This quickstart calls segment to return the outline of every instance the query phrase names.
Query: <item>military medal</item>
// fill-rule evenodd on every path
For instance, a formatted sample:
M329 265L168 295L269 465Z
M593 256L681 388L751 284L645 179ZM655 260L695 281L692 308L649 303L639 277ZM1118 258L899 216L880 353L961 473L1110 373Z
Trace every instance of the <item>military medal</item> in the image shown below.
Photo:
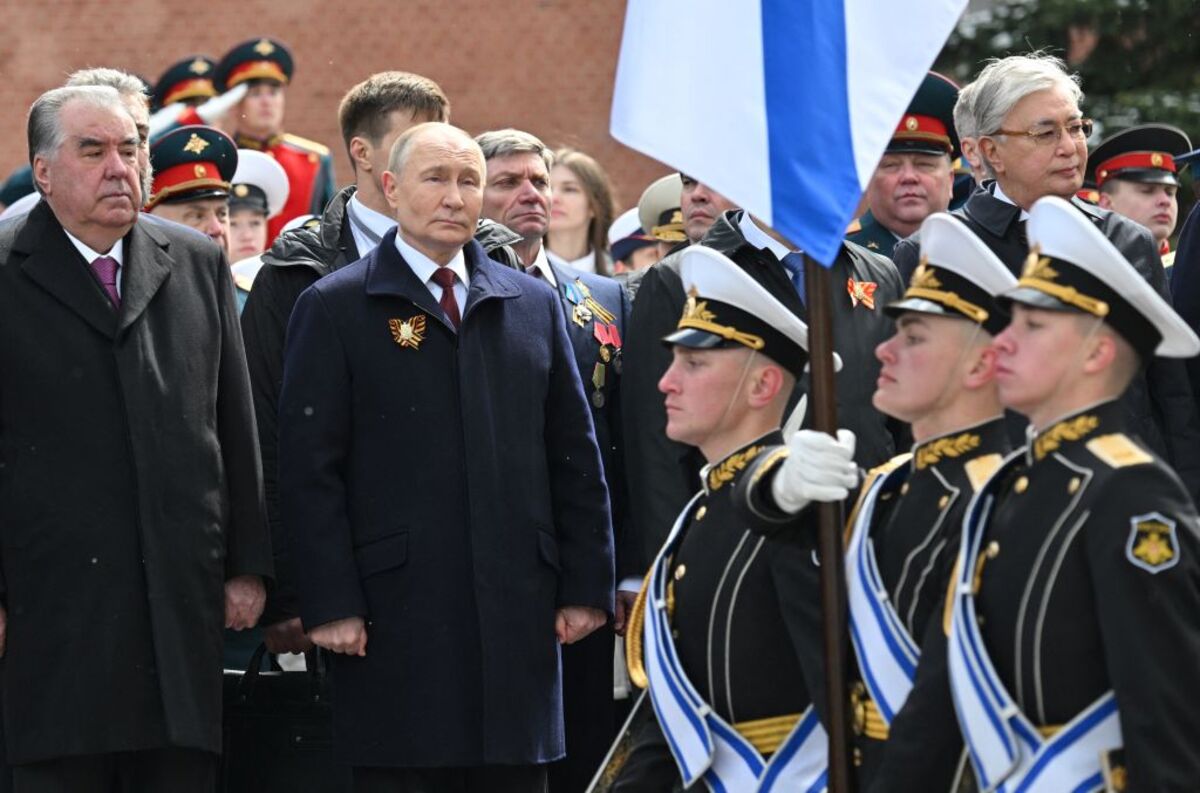
M389 319L388 324L394 341L402 347L407 347L418 350L420 343L425 339L426 323L426 318L424 314L419 314L406 320L395 318Z
M587 323L593 319L593 313L586 305L578 304L574 306L572 313L572 320L581 328L586 327Z
M862 281L856 281L853 277L847 279L847 291L851 299L852 307L856 307L861 303L867 308L873 310L875 306L874 296L878 286L876 282Z
M606 379L606 368L605 364L597 362L593 371L592 380L595 390L591 398L592 404L598 409L603 407L605 403L605 395L603 391Z

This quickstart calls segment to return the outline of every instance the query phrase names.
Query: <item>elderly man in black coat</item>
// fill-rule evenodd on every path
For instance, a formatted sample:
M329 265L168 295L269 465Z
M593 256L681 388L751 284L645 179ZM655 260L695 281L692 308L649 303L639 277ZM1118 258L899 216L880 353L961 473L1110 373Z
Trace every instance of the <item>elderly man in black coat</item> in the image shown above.
M229 268L221 251L207 239L181 227L138 217L142 201L136 124L114 89L71 86L43 93L30 110L29 135L34 178L45 198L27 216L0 224L0 507L0 637L4 637L3 700L7 750L17 791L212 790L220 738L222 628L252 626L261 612L271 557L263 510L253 414Z
M973 84L970 113L978 134L978 148L989 180L954 213L1018 276L1029 254L1024 223L1035 200L1051 194L1071 201L1114 245L1147 282L1164 298L1168 297L1161 257L1149 229L1119 214L1083 202L1074 195L1082 184L1088 156L1086 142L1092 123L1082 118L1079 104L1083 97L1076 78L1068 74L1060 60L1051 56L1021 55L1000 59L984 69ZM1200 497L1200 423L1183 361L1151 356L1120 400L1126 418L1137 435L1175 468L1194 499ZM919 234L897 243L892 255L898 271L907 280L918 265ZM1013 443L1024 443L1025 419L1009 414Z
M481 208L484 165L481 149L465 133L442 122L415 125L396 140L382 184L399 223L368 256L329 275L301 294L289 326L280 414L280 496L303 622L315 644L335 651L335 754L353 766L356 791L544 790L545 764L563 755L559 645L579 640L603 624L613 608L612 531L598 449L558 298L545 284L489 260L472 237Z

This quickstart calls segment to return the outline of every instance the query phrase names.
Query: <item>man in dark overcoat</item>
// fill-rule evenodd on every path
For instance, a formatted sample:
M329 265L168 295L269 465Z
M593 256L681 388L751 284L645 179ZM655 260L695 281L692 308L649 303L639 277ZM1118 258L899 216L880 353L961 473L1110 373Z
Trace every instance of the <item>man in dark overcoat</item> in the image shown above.
M229 269L222 251L209 240L179 226L140 218L139 138L133 119L111 87L69 87L43 93L30 110L29 136L34 178L44 198L28 215L0 225L0 580L5 736L17 791L211 790L220 744L222 628L253 626L264 603L263 577L271 573L252 406Z
M572 643L604 624L613 607L612 532L600 458L559 300L547 286L490 260L473 237L482 201L484 162L479 146L462 131L441 122L416 125L396 139L382 184L399 223L367 257L332 273L301 293L289 325L280 413L279 496L304 626L315 644L333 650L335 755L353 767L355 791L481 790L533 792L546 789L544 764L563 756L559 645Z

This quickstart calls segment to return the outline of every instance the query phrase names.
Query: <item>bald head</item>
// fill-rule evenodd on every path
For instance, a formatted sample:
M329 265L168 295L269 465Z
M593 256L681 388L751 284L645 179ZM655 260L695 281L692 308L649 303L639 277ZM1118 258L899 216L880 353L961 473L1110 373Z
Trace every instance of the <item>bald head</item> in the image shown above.
M404 132L395 142L390 153L388 170L382 174L383 192L398 221L400 238L439 265L446 265L472 238L480 215L485 167L483 155L477 143L462 130L443 122L430 122L417 125Z
M485 163L482 150L472 137L462 130L448 123L435 121L415 125L404 132L395 141L390 152L388 170L399 177L414 149L421 148L441 149L447 152L471 153L475 155L482 172Z

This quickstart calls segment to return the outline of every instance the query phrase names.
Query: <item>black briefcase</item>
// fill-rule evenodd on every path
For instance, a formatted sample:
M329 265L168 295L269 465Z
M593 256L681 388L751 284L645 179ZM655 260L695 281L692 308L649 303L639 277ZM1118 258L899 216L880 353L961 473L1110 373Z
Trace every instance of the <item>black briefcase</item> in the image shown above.
M347 793L351 788L350 766L335 763L332 752L332 716L328 682L321 654L315 650L307 655L308 672L260 671L266 645L259 645L244 673L227 671L224 680L223 752L220 790L227 793Z

